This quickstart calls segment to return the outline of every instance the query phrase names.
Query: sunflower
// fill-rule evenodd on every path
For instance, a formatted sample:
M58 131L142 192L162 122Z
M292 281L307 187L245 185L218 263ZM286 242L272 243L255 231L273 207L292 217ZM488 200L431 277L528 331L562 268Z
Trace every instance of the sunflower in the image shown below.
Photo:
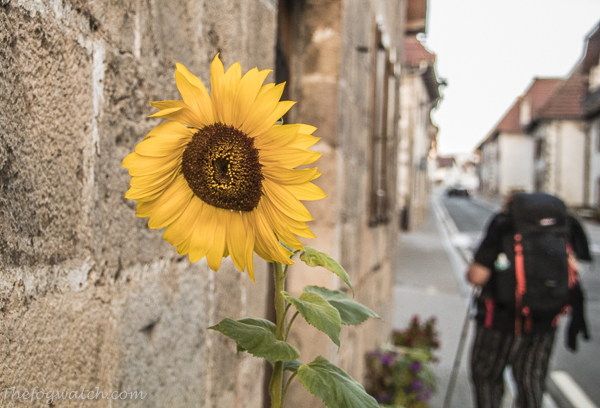
M142 218L149 217L148 226L154 229L165 228L164 239L176 247L179 254L187 254L192 263L205 257L210 268L217 272L223 257L229 256L240 271L245 271L254 281L253 252L268 262L292 263L288 247L298 249L303 247L298 237L315 238L305 222L314 220L301 200L317 200L326 197L322 190L311 182L321 175L316 168L294 169L315 162L321 155L308 149L320 139L311 135L317 128L303 124L280 125L278 121L295 103L280 100L285 84L263 84L270 70L252 69L242 76L240 63L235 63L226 72L217 54L211 65L211 95L201 81L180 64L176 64L175 80L183 101L150 102L160 110L149 117L168 119L155 127L123 161L123 166L129 169L131 187L124 197L138 201L136 215Z

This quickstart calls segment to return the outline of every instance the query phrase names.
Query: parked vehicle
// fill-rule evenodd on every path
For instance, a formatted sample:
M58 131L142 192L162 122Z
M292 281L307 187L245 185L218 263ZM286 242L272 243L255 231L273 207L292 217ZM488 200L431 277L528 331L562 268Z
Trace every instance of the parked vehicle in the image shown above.
M456 187L451 187L446 190L446 195L450 197L464 197L469 198L471 195L471 193L467 188L459 186L454 186Z

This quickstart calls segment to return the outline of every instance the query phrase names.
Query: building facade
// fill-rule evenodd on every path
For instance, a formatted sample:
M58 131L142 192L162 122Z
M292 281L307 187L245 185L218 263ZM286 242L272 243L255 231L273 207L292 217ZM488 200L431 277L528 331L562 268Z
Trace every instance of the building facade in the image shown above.
M440 86L435 69L435 55L426 48L417 36L426 32L426 23L427 3L420 1L409 2L407 30L404 40L404 54L401 79L400 96L400 137L398 151L398 169L397 204L401 219L402 230L409 230L420 224L426 217L431 187L432 172L435 165L438 128L432 122L431 113L437 106L440 100Z

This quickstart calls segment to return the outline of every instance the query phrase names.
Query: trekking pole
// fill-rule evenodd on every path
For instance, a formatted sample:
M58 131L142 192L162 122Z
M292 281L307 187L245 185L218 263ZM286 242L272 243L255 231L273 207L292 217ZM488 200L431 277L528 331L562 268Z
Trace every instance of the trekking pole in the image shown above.
M468 306L466 311L466 315L464 320L458 347L446 393L443 405L443 408L450 408L454 389L457 378L464 347L468 336L471 313L472 303L478 293L479 287L474 287L468 299Z

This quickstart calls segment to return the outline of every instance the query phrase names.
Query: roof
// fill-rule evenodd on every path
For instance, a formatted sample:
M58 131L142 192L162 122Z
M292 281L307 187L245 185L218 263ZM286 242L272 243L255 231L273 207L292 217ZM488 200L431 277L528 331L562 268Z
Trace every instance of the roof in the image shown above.
M563 82L559 88L557 89L536 114L534 114L536 120L561 119L582 119L584 114L581 102L587 91L587 76L580 75L576 69L571 76Z
M404 41L403 66L414 69L418 69L419 73L422 77L428 92L431 101L439 99L440 95L440 83L437 77L434 66L436 58L435 54L428 51L425 47L416 37L416 35L406 35Z
M425 33L427 29L427 0L407 0L406 21L406 31L410 33Z
M430 64L435 63L436 58L435 54L429 52L421 42L417 39L415 35L407 35L404 39L404 64L408 67L412 67L416 68L421 66L421 61L425 61Z
M453 157L442 157L438 156L436 160L437 162L437 167L439 168L443 168L452 167L455 162L455 158Z
M531 118L535 117L540 110L558 89L564 80L559 78L534 78L533 82L523 95L519 97L507 112L488 135L480 144L479 146L496 137L500 132L507 133L520 133L525 132L527 124L520 123L520 109L523 101L527 101L531 107Z

